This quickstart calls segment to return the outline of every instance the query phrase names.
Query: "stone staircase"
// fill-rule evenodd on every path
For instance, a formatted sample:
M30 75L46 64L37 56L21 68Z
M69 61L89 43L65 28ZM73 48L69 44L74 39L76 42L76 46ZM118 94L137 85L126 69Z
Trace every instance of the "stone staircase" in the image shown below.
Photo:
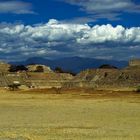
M21 75L16 73L5 73L1 72L0 75L0 87L7 87L9 85L13 84L14 81L18 81L21 85L27 85L26 81L25 80L25 75Z

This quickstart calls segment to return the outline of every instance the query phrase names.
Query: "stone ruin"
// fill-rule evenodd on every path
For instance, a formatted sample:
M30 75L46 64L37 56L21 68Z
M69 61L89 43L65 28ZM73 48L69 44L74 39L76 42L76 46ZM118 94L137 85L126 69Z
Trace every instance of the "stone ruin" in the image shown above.
M54 87L58 88L62 87L63 84L73 78L73 76L69 74L63 73L56 73L51 70L50 67L48 67L44 65L31 65L27 66L28 70L28 72L23 71L23 72L8 72L10 65L5 63L0 63L0 87L7 87L12 84L16 81L20 83L23 86L25 86L29 88L50 88ZM41 66L43 68L43 72L35 72L38 66Z
M17 73L8 72L8 69L10 65L5 63L0 63L0 87L7 87L15 81L18 81L20 84L25 86L29 88L54 88L52 87L59 88L63 87L68 88L84 88L105 89L110 89L117 88L115 89L126 88L135 88L139 86L140 86L140 60L136 59L138 60L130 60L129 65L129 66L123 69L111 69L107 68L97 69L89 69L81 72L75 76L65 73L57 73L51 70L49 67L42 65L44 72L34 72L39 65L29 65L28 67L29 71L27 72L15 72Z
M140 86L140 59L136 59L134 60L130 60L129 65L129 66L123 69L92 69L86 70L81 72L70 81L67 83L65 83L65 87L70 88L89 88L106 90L111 89L116 89L120 90L127 89L135 89Z
M70 83L66 83L65 86L71 88L79 88L77 87L86 88L103 89L116 89L131 88L135 88L139 86L140 86L140 68L139 70L137 69L124 69L120 70L106 69L89 69L91 70L86 70L80 73L70 81L68 82Z
M140 59L133 59L129 61L129 66L131 67L136 66L140 67Z
M0 65L0 72L8 72L10 65L10 64L5 63L7 62L2 62L1 60Z

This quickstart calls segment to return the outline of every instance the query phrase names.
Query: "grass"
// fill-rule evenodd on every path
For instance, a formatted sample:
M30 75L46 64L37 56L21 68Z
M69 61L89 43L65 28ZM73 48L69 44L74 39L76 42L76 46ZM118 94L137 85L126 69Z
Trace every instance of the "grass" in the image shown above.
M63 90L61 94L50 94L51 90L43 90L21 91L11 92L3 90L0 91L0 140L64 140L140 140L140 95L130 92L124 92L96 91L88 93L82 90L73 90L65 91Z

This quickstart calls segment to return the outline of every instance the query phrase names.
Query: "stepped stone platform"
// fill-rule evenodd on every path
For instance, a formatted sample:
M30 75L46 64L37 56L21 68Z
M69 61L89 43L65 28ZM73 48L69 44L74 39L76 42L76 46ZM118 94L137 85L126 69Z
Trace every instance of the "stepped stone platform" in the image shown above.
M140 59L131 59L129 62L129 67L137 66L140 67Z
M140 86L140 70L139 68L135 69L128 69L128 68L126 69L119 70L113 69L92 69L84 71L79 74L73 79L67 83L66 82L65 86L70 88L77 87L86 88L103 89L107 89L116 88L120 89L125 88L138 88L136 87Z
M27 66L28 70L28 72L23 71L15 72L8 72L10 65L3 62L1 62L0 65L0 87L7 87L15 82L17 82L21 84L19 85L23 85L29 88L31 87L38 88L50 88L54 87L59 88L57 87L62 87L65 82L67 82L73 78L73 76L69 74L63 73L57 73L53 72L50 68L44 65L31 65ZM43 68L43 72L33 72L38 70L37 69L37 68L39 67Z
M0 87L8 87L8 85L10 85L14 83L16 81L20 83L22 85L27 85L26 81L25 80L25 74L24 73L20 74L16 73L0 72Z
M29 88L52 88L54 87L59 88L63 87L68 88L83 88L104 89L109 89L118 88L116 89L125 88L136 88L140 86L140 60L136 60L130 61L129 66L123 69L107 68L93 69L89 69L81 72L75 76L65 73L57 73L53 72L50 68L46 66L41 66L45 69L44 70L43 72L31 72L37 70L35 69L39 66L37 65L32 65L28 66L29 70L28 72L22 71L13 73L9 72L8 73L9 64L7 64L1 63L1 66L5 66L0 70L0 87L7 87L15 82L19 82L20 84L25 86Z
M8 64L5 62L0 61L0 72L8 72L10 65L11 64Z
M30 88L30 87L39 88L50 88L54 87L58 88L63 86L62 85L66 82L67 82L73 78L74 77L69 74L65 74L53 73L41 73L29 72L13 73L5 73L1 72L0 75L0 87L7 87L12 84L16 81L20 83L22 85L26 86Z
M67 82L72 79L73 79L73 76L69 74L53 73L55 72L49 73L36 73L31 72L27 73L28 78L25 79L26 83L30 83L28 84L34 87L45 88L50 88L54 87L58 88L63 86L63 84Z

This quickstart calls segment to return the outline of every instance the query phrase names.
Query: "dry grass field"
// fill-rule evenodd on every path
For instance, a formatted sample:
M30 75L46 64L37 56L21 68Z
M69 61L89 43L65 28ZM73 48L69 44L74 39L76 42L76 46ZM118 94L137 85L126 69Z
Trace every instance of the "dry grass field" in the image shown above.
M55 94L51 91L42 90L24 91L17 91L13 92L2 90L0 90L0 140L140 140L140 94L129 92L94 91L89 93L85 90L79 90L64 91L60 94Z

